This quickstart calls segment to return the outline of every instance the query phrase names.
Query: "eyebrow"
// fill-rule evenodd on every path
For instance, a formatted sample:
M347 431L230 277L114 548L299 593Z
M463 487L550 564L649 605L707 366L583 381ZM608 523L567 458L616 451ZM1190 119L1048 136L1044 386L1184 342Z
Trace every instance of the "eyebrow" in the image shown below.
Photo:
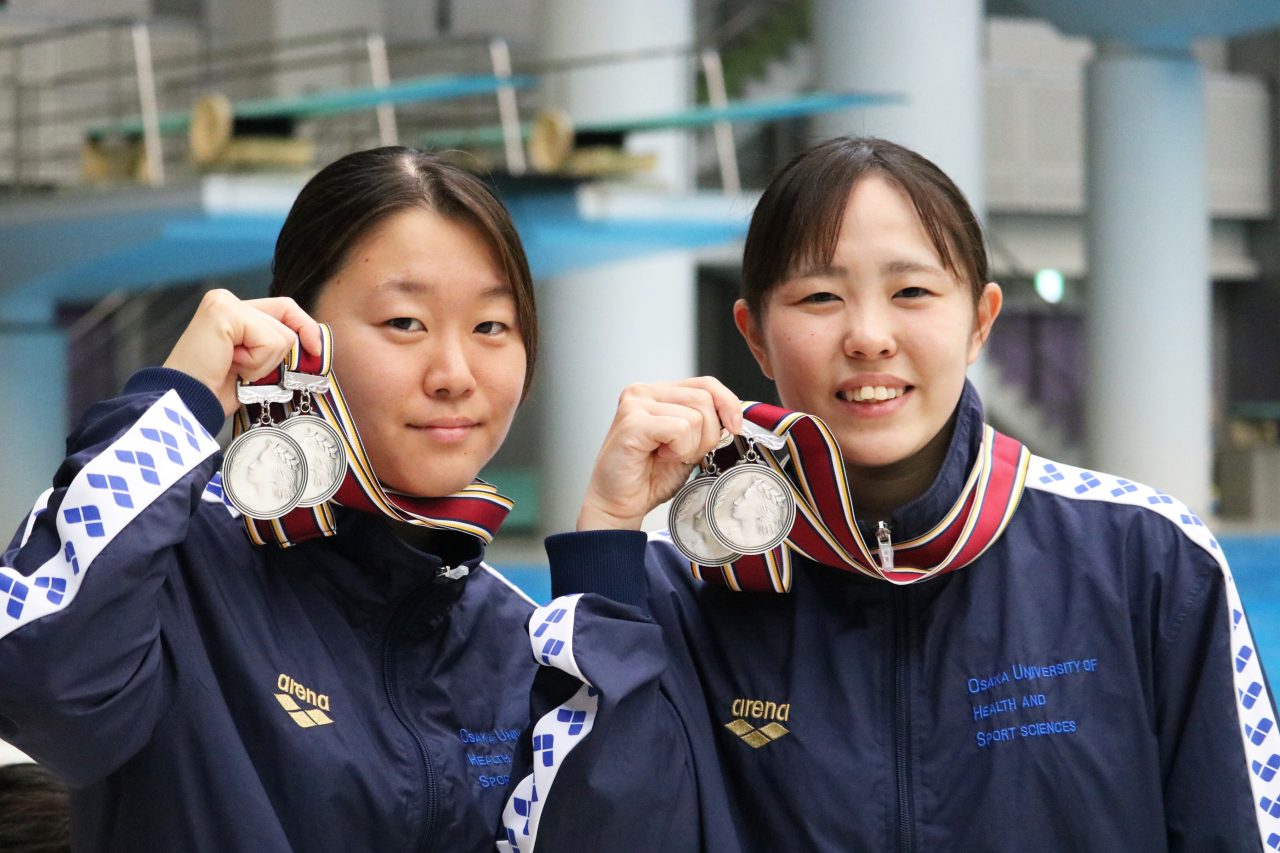
M924 263L902 259L897 259L888 262L882 266L880 272L885 275L900 275L914 273L943 274L944 270L936 264ZM829 264L824 266L817 266L802 268L791 277L795 278L801 278L848 275L848 269L844 266Z
M403 279L396 279L378 284L374 288L375 294L394 292L411 294L430 293L437 289L436 285L415 280ZM513 295L513 289L509 283L503 282L489 286L477 296L482 300L491 300L504 297L509 297Z

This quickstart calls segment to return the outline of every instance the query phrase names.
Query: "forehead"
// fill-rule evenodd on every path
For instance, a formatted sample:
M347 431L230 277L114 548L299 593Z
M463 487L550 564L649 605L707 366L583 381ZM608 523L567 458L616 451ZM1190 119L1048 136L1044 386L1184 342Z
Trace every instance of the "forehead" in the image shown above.
M354 243L345 261L323 291L322 296L376 297L385 294L416 296L430 296L438 292L472 296L492 296L494 292L511 293L510 283L506 281L497 253L487 235L477 226L465 220L447 217L423 208L410 208L390 214L372 227Z

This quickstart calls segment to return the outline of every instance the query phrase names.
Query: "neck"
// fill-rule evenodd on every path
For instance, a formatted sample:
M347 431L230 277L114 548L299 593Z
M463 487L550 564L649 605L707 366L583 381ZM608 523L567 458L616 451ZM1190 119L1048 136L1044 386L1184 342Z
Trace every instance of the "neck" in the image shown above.
M923 495L933 483L945 458L954 429L955 419L954 414L944 427L919 451L907 458L885 466L861 467L846 463L846 473L857 517L864 521L888 521L895 510Z

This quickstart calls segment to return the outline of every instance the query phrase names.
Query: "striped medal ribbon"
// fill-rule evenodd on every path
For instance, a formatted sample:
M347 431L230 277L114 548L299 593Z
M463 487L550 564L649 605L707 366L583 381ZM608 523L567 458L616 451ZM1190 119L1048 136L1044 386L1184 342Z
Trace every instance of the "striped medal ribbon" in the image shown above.
M385 489L377 478L332 368L333 339L329 327L320 323L322 345L320 354L307 354L297 342L282 367L252 384L296 386L305 400L310 397L316 410L310 415L334 430L345 454L346 471L329 497L310 506L300 505L277 518L259 519L242 516L249 538L257 545L275 544L284 548L312 538L335 535L334 505L387 516L412 525L467 533L489 544L514 504L493 486L478 479L450 496L431 498L411 496ZM257 404L242 405L233 422L233 435L251 432L255 420L262 418ZM268 420L282 420L290 413L277 403L264 403L273 407ZM296 377L328 380L309 385L308 391Z
M792 580L792 556L794 552L814 561L904 585L962 568L982 555L1001 535L1017 507L1024 488L1031 454L1021 443L984 424L981 449L957 501L943 518L924 535L899 543L890 543L884 526L878 542L870 546L858 529L840 447L827 426L817 417L761 403L744 403L744 416L753 423L785 439L788 464L784 465L768 450L760 451L764 462L788 481L797 505L794 526L784 542L767 553L741 556L722 566L690 565L695 578L741 591L789 592Z

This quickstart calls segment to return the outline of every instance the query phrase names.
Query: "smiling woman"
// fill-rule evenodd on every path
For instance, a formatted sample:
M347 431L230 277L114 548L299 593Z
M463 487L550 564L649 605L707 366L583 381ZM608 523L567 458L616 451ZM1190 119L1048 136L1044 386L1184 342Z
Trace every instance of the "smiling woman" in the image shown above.
M0 671L0 724L3 734L72 784L76 849L170 850L200 843L217 850L357 849L480 849L491 844L508 782L515 740L525 725L534 664L521 631L533 603L481 561L504 509L474 478L503 442L531 378L537 342L533 290L523 250L503 204L477 178L418 150L384 148L350 154L322 170L301 190L277 241L270 298L242 301L222 290L208 293L166 362L132 377L123 396L95 406L69 441L71 453L0 564ZM349 472L327 512L334 521L305 542L291 515L272 523L287 547L253 545L243 522L223 502L213 435L239 406L237 386L272 375L297 343L316 356L325 340L320 322L331 329L333 371L356 429L342 435L360 452L361 480ZM341 477L334 439L315 417L307 466L272 442L227 469L239 488L270 495L314 466ZM500 731L509 736L481 743L462 741L459 731ZM386 500L360 502L365 487Z
M531 617L530 634L555 676L536 680L530 758L512 770L518 781L504 814L510 851L607 850L1258 850L1280 838L1280 773L1276 773L1274 708L1245 613L1219 544L1193 512L1165 493L1123 478L1045 460L984 423L981 401L964 374L987 340L1001 308L977 218L951 180L923 156L885 140L840 138L813 147L788 164L763 193L749 229L735 321L785 408L741 405L732 392L710 377L626 389L582 503L578 531L548 539L554 600ZM727 429L742 436L744 422L788 436L787 453L774 461L799 510L787 541L762 557L718 556L725 564L692 565L667 535L638 532L644 514L674 493ZM743 491L731 511L711 499L711 532L758 517L774 496ZM696 508L680 506L676 529L696 524ZM708 490L726 488L737 465ZM786 706L785 721L760 709Z

